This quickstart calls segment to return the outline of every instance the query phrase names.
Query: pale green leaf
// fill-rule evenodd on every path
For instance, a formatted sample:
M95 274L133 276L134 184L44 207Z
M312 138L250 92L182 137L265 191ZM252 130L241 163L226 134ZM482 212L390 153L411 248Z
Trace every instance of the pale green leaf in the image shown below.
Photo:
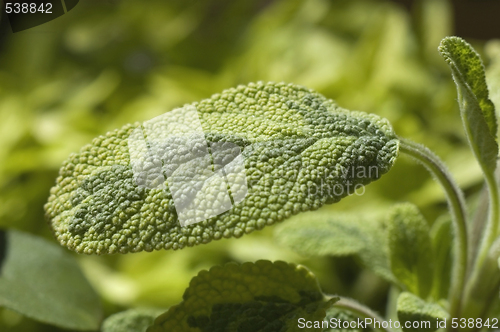
M269 261L259 261L252 263L236 264L232 263L212 268L208 271L202 271L191 280L189 288L185 292L182 303L172 307L165 313L159 316L147 332L255 332L272 331L287 332L304 331L299 326L299 319L302 318L306 321L322 321L326 315L326 311L337 299L326 300L320 289L317 281L314 275L304 267L279 261L273 263ZM321 327L317 328L313 327L307 331L324 331Z
M414 204L406 203L396 206L392 212L388 227L388 237L390 253L390 264L392 272L405 287L409 291L426 299L432 287L434 268L434 258L432 245L429 233L429 226Z
M407 292L402 292L398 299L397 304L398 319L404 332L417 331L426 331L431 332L438 329L438 321L442 323L439 327L443 327L444 320L449 318L449 314L439 305L435 303L429 303L412 294Z
M397 282L390 268L388 254L387 238L384 228L383 221L384 217L371 215L334 213L330 212L315 212L296 216L278 227L275 232L275 237L279 243L289 247L300 254L307 255L321 256L325 255L336 256L356 255L366 267L385 279L392 282Z
M100 324L101 316L101 304L98 296L85 278L74 258L62 248L41 238L22 232L12 230L0 232L0 254L1 258L0 275L0 305L18 312L33 319L72 330L97 330Z
M317 209L323 205L337 202L359 188L379 178L392 167L398 154L399 142L387 120L374 115L342 109L331 100L310 89L292 84L258 82L224 91L207 99L164 114L142 124L129 125L99 137L65 162L45 208L58 241L77 252L90 254L121 253L167 249L180 249L224 238L239 237L299 213ZM215 147L229 146L222 159L217 157ZM230 166L242 167L238 172L228 171ZM189 221L181 225L181 215L187 216ZM179 181L178 189L170 181ZM238 180L233 188L231 177Z
M336 307L332 307L326 310L327 314L325 320L329 322L329 327L322 332L361 332L363 328L352 328L353 324L350 323L354 321L357 322L359 318L347 311Z
M125 311L117 313L107 318L103 323L101 331L104 332L146 332L147 328L152 325L156 317L161 314L165 310L157 309L152 309L143 308L139 309L132 309Z
M447 299L451 280L451 276L453 256L453 230L450 216L447 215L436 220L431 229L431 237L433 246L434 260L434 273L433 294L435 299Z
M446 37L441 42L439 50L451 69L454 80L456 84L459 98L459 104L463 121L469 141L479 161L483 168L491 172L496 168L496 161L498 154L498 146L496 141L497 133L497 121L494 105L488 97L488 88L486 82L484 66L480 57L470 44L458 37Z

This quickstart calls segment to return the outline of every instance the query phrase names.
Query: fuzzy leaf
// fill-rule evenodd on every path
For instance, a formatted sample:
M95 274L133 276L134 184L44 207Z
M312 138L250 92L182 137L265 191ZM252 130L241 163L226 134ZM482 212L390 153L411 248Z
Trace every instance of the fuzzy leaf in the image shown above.
M258 261L253 263L236 264L232 263L212 268L208 271L202 271L190 281L190 285L183 297L183 302L170 308L167 312L159 316L147 332L258 332L271 331L282 332L303 331L299 328L298 319L321 321L326 317L326 309L338 299L326 300L321 291L315 276L304 267L279 261L273 263L269 261ZM322 328L313 328L308 331L322 331Z
M38 237L18 231L11 230L9 231L0 231L0 254L1 258L0 273L0 306L14 310L26 316L42 322L73 330L97 330L100 324L102 311L99 297L88 283L75 260L59 246Z
M449 314L440 306L434 303L429 303L412 294L407 292L402 292L398 298L397 307L398 318L404 332L417 331L427 331L431 332L438 329L437 320L442 321L449 318ZM407 328L405 324L412 327Z
M484 66L480 57L470 44L458 37L446 37L441 42L439 49L440 53L451 68L452 74L457 87L460 108L463 122L466 130L467 136L476 156L483 168L490 172L494 171L496 167L496 161L498 154L498 146L496 141L497 133L497 121L494 105L488 97L488 88L486 82Z
M323 205L336 202L353 192L357 187L376 180L391 168L397 156L399 143L388 122L374 115L342 109L332 101L313 91L293 84L260 82L227 90L210 98L167 113L142 124L129 125L99 137L65 162L45 208L57 238L62 244L78 252L90 254L121 253L167 249L180 249L224 238L237 237L283 220L297 213L317 209Z
M156 317L162 313L163 311L159 309L132 309L117 313L107 318L104 322L102 328L102 332L146 332L147 328L152 325Z
M434 269L434 258L432 245L429 233L429 228L427 223L414 204L407 203L396 206L393 211L388 226L388 233L390 265L393 273L406 288L406 289L415 294L419 295L423 298L427 297L432 287Z
M434 223L431 230L431 235L435 262L434 267L435 271L433 288L434 299L447 299L451 280L451 276L453 256L453 230L450 215L437 219Z
M337 256L356 255L366 267L390 282L398 282L392 273L389 265L387 239L381 217L377 217L364 215L346 214L326 212L316 212L297 216L278 227L275 232L275 237L279 243L289 247L300 254L309 256L326 255Z
M351 313L345 310L336 307L332 307L328 309L327 308L327 312L325 320L329 322L329 327L322 332L361 332L363 328L352 328L350 322L354 321L357 322L358 318ZM349 327L345 327L344 323L349 325Z

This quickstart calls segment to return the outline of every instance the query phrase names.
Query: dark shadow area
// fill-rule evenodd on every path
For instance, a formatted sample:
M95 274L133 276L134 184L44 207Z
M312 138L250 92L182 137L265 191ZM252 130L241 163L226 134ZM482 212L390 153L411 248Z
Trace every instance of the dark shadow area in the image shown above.
M492 0L450 0L453 8L454 34L464 38L471 38L481 40L487 40L496 38L500 38L500 24L498 20L498 16L500 12L500 1ZM413 11L418 3L418 0L390 0L399 4L409 11Z
M1 275L3 270L3 266L7 256L7 235L5 230L0 230L0 277Z

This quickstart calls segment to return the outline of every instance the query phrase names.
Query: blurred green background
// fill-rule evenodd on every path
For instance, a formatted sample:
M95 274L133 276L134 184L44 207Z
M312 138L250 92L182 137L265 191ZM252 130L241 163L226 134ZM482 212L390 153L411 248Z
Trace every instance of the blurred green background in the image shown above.
M425 144L444 159L469 198L482 188L481 174L467 146L456 102L456 91L448 68L437 52L438 43L444 36L458 34L466 38L481 54L486 63L494 102L500 107L500 58L500 41L493 40L495 33L487 24L487 15L469 19L464 5L445 0L395 1L341 0L218 0L120 1L84 0L68 14L41 26L13 34L4 16L1 23L0 44L0 227L24 230L54 241L42 209L63 160L95 137L130 122L144 121L187 103L205 98L226 88L258 80L292 82L312 88L337 101L341 107L375 113L390 120L398 134ZM75 255L90 281L102 297L106 315L128 308L143 306L166 308L179 302L190 280L199 270L228 261L285 260L304 264L318 275L323 291L353 297L383 313L387 302L387 283L363 270L350 258L335 259L302 257L276 245L272 240L273 227L238 239L225 240L176 252L168 251L96 257ZM446 210L444 195L422 167L402 156L393 169L379 181L367 187L364 195L348 197L338 204L323 208L332 212L351 209L370 211L383 209L396 202L409 201L416 203L431 223ZM4 309L0 309L0 331L59 331L53 327L41 324ZM472 1L469 5L485 13L492 13L493 1Z

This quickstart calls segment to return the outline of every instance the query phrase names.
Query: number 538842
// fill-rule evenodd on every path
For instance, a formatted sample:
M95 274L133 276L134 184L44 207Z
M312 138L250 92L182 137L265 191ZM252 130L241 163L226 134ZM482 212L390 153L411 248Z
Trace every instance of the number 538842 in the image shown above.
M52 3L41 3L39 4L35 3L31 3L7 2L5 5L5 10L8 15L12 13L17 14L23 13L25 14L30 13L34 14L35 13L45 13L52 14Z
M451 324L454 329L459 327L462 328L480 328L484 327L491 328L498 328L498 320L497 318L489 319L483 320L480 318L475 319L473 318L465 319L467 318L453 318Z

